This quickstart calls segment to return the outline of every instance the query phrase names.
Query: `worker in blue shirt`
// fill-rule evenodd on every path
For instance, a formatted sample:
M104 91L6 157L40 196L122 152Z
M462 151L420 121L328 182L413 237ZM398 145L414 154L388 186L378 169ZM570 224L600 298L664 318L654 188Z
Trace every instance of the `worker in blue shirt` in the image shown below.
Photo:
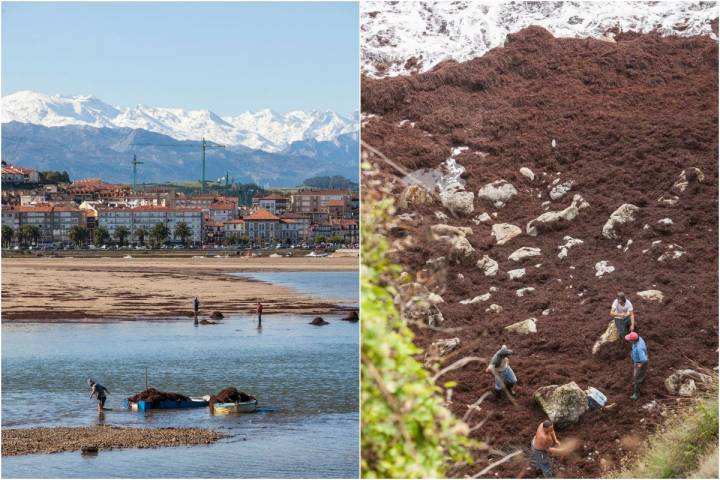
M645 341L634 331L623 337L632 343L631 357L633 364L633 393L630 398L636 401L639 397L639 393L640 387L645 379L649 357Z

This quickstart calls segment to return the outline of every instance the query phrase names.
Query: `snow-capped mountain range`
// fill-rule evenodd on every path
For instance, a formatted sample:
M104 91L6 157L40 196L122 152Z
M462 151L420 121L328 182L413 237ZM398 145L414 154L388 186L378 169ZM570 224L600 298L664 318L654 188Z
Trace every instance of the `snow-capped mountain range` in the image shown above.
M93 96L48 95L29 91L20 91L2 98L2 123L16 122L27 123L49 127L72 126L87 126L99 128L122 128L141 129L170 136L179 140L198 140L203 136L207 139L230 147L239 146L270 152L281 152L294 142L303 140L334 141L343 134L358 132L359 128L358 115L347 118L330 111L295 111L284 114L279 114L267 109L256 112L248 112L233 116L222 117L208 110L187 110L179 108L150 107L146 106L125 107L113 106Z
M664 35L708 35L717 40L711 22L718 18L718 2L654 2L638 1L574 2L483 2L469 1L437 2L389 2L372 0L361 2L361 49L362 73L375 78L423 72L446 60L465 61L482 55L490 49L503 45L507 35L531 25L540 25L558 37L603 37L612 29L645 33L656 30Z

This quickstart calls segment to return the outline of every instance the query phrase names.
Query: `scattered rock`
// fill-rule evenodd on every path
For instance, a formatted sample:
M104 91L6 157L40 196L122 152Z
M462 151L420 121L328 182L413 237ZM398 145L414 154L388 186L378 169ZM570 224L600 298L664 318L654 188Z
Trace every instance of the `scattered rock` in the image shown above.
M579 215L579 211L590 206L578 193L573 198L571 205L565 209L560 211L549 211L532 220L527 224L526 229L527 235L536 236L542 231L549 230L557 227L563 222L571 221Z
M570 191L574 183L571 179L567 181L554 185L550 191L549 195L552 200L557 200L561 198Z
M595 343L592 349L593 356L597 353L602 346L608 343L614 342L619 340L619 336L614 320L611 320L608 325L607 329Z
M450 256L460 260L464 260L471 256L475 251L466 236L472 234L472 229L465 227L455 227L444 224L440 224L430 227L435 241L444 241L450 248Z
M447 222L451 219L444 213L439 211L435 211L434 214L436 218L440 221L445 222Z
M404 305L401 310L404 320L411 322L418 322L432 326L436 326L444 321L442 314L434 303L430 299L431 294L426 287L418 283L412 283L399 286L399 295L395 299L396 303Z
M675 223L669 218L665 218L658 220L658 224L669 226L673 225Z
M679 197L674 195L670 195L666 196L664 195L659 198L658 199L658 203L665 206L673 206L677 204L679 200Z
M588 403L586 394L574 381L561 386L553 385L538 388L533 395L533 400L538 403L549 419L551 421L560 427L564 427L576 423L581 416L588 410Z
M426 353L426 359L430 357L435 357L435 358L444 356L460 347L461 342L460 339L456 337L456 338L438 340L432 343L428 349Z
M474 193L459 189L454 189L450 190L444 190L440 192L440 199L443 206L453 213L464 215L468 215L472 213L474 209Z
M522 269L517 269L511 270L507 272L509 279L512 280L521 278L525 276L526 272L525 268L520 268Z
M664 294L658 290L648 290L644 291L640 291L636 294L641 298L646 300L653 301L662 302L664 298Z
M488 301L491 297L491 293L487 293L482 295L477 296L472 299L466 299L459 302L461 304L467 305L468 304L473 304L481 302Z
M498 262L486 255L484 255L476 264L477 268L481 269L485 276L495 276L498 271Z
M609 262L605 260L596 263L595 266L596 274L595 272L596 277L601 277L606 274L611 273L615 270L615 267L609 264Z
M81 447L81 453L84 454L91 454L98 453L98 449L99 450L97 446L93 445L94 446L85 446Z
M330 323L326 321L321 317L316 317L310 322L309 322L311 325L320 326L326 325Z
M514 225L505 223L495 224L492 227L492 236L495 237L497 245L502 245L514 238L522 233L522 230L518 227Z
M358 311L351 311L344 317L340 320L351 322L358 322L359 318Z
M406 187L400 195L398 202L398 208L405 209L411 206L418 206L434 202L433 201L432 194L427 190L418 184L414 184Z
M603 227L602 232L603 237L610 239L617 239L621 237L617 229L619 226L634 222L636 219L636 213L640 210L637 206L630 204L623 204L612 213Z
M506 330L510 332L523 334L536 333L537 329L536 323L538 321L534 318L530 318L522 321L517 322L505 327L505 331Z
M504 310L503 309L500 305L495 304L491 304L485 311L487 312L496 313L500 313Z
M478 198L492 202L495 207L500 208L504 206L511 198L517 194L517 191L513 185L505 180L501 179L483 186L478 192Z
M540 248L530 247L521 247L513 252L508 258L509 260L518 261L535 256L539 256L542 254Z
M445 303L443 298L439 295L431 292L428 296L428 300L433 304L436 305L441 303Z
M566 242L557 248L561 251L558 254L558 258L561 259L567 257L569 250L574 247L583 244L583 240L577 239L570 236L566 236L562 239Z
M221 312L217 311L215 311L211 313L210 318L214 320L219 320L224 318L224 316Z
M680 246L673 243L668 243L663 246L660 241L656 241L652 244L651 248L655 249L660 248L664 248L664 253L661 254L657 259L658 262L666 262L678 259L682 257L685 253L684 249Z
M518 289L516 290L516 294L518 297L522 297L526 295L535 291L535 287L523 287L525 288Z
M526 167L522 167L519 171L521 175L522 175L531 181L535 180L535 175L532 170Z
M486 212L483 213L473 218L472 221L474 224L478 225L482 223L488 223L492 221L492 217Z
M708 375L689 369L677 370L664 381L665 386L669 393L676 395L685 396L689 397L699 393L698 390L707 390L712 384L712 377Z
M671 189L677 193L683 193L688 187L691 183L701 183L704 181L705 177L702 171L695 167L691 167L682 171L678 177L678 179L673 185Z

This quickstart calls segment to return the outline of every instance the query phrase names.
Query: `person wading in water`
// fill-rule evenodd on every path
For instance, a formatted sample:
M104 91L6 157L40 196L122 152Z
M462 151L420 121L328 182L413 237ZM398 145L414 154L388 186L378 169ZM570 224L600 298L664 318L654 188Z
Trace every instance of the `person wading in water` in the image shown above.
M197 324L198 322L198 315L200 303L197 297L195 297L193 301L192 300L194 315L194 323Z
M101 412L104 410L104 405L106 401L107 397L110 393L108 389L102 385L98 384L92 379L87 380L91 388L91 392L90 397L97 396L98 404L98 411Z
M258 328L261 328L262 326L262 316L263 306L261 302L259 300L257 303L256 309L258 317Z

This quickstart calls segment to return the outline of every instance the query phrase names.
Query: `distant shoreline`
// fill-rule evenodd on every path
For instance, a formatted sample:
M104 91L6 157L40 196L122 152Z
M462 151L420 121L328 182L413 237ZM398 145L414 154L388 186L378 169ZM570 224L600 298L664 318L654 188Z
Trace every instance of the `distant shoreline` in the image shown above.
M357 257L291 258L249 258L245 257L193 258L2 258L2 316L5 323L98 323L114 321L148 321L193 318L191 302L196 295L201 303L199 319L206 318L215 310L227 315L254 313L257 300L263 303L265 314L287 313L310 314L342 313L353 309L339 305L345 299L329 300L300 294L289 288L249 279L218 274L248 271L357 271Z

